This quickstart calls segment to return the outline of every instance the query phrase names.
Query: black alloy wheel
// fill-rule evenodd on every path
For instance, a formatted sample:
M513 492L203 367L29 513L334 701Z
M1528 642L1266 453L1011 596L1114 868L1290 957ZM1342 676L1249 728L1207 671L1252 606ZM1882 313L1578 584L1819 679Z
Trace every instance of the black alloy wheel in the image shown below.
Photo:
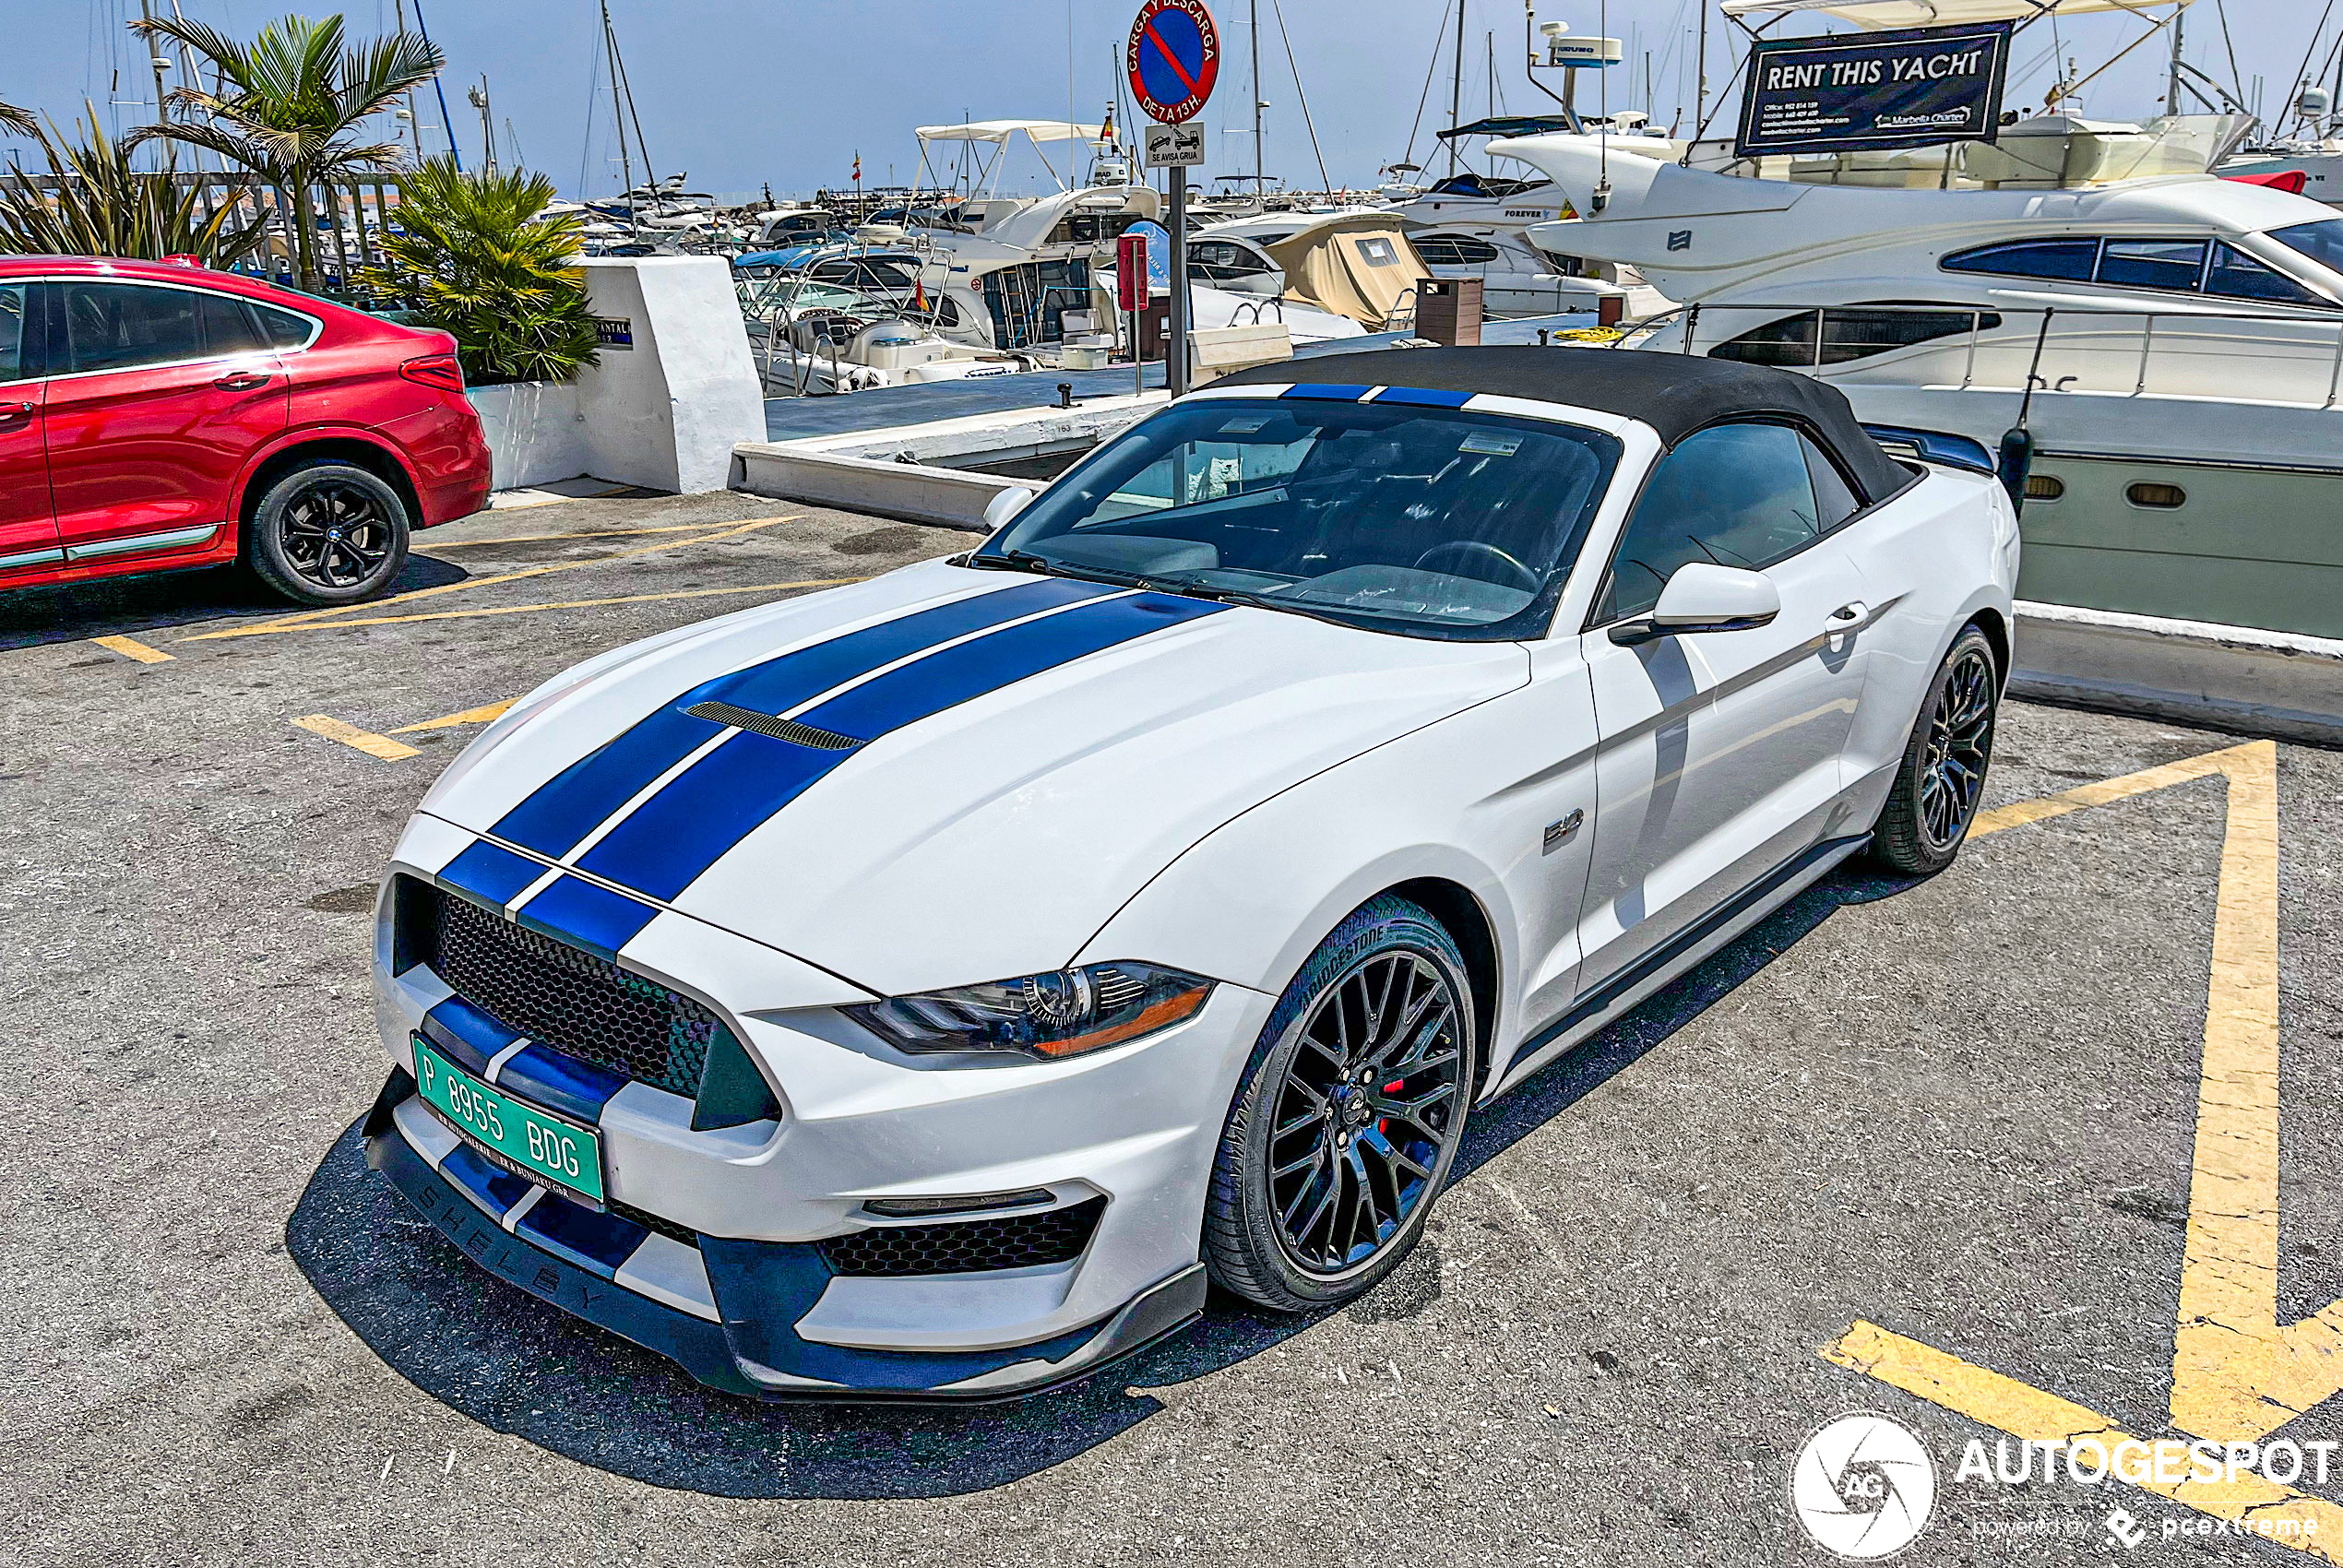
M1469 1108L1474 1016L1466 968L1454 943L1429 913L1386 896L1350 917L1303 968L1266 1028L1224 1135L1207 1219L1207 1257L1220 1284L1265 1306L1290 1311L1350 1300L1386 1275L1412 1246L1456 1157Z
M305 604L334 605L359 601L382 592L405 564L411 523L405 502L398 492L373 472L348 463L318 462L292 469L271 484L255 509L247 552L253 570L279 592Z
M1974 624L1956 637L1931 686L1885 807L1873 832L1873 854L1891 868L1912 874L1932 874L1951 864L1978 814L1988 772L1998 715L2001 682L1992 646Z

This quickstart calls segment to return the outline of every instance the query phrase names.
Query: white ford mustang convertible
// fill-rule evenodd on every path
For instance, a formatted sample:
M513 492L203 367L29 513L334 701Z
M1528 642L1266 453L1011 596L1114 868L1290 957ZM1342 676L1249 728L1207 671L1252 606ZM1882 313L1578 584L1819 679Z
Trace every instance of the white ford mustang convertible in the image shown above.
M521 700L440 778L400 839L378 909L376 1010L394 1071L364 1126L372 1165L482 1266L734 1392L775 1396L998 1398L1078 1377L1195 1317L1209 1281L1267 1308L1305 1311L1366 1291L1409 1252L1449 1174L1472 1114L1861 850L1909 874L1947 866L1977 810L2007 670L2019 539L2010 499L1985 463L1894 457L1826 386L1767 369L1661 354L1499 348L1362 352L1246 373L1169 406L1092 452L968 553L688 628L589 661Z

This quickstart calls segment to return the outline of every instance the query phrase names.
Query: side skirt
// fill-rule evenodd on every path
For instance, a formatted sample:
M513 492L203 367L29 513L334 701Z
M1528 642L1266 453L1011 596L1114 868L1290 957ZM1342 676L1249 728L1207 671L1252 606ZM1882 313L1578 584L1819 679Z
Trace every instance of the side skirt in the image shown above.
M1491 1099L1508 1090L1543 1063L1581 1041L1719 950L1836 866L1870 846L1870 833L1821 841L1769 872L1659 946L1589 992L1561 1017L1522 1042L1511 1058Z

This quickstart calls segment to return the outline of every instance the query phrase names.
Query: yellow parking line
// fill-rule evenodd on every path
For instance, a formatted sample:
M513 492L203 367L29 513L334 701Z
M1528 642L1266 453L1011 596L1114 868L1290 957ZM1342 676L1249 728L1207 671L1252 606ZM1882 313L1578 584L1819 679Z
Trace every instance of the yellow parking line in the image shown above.
M1978 815L1968 836L1979 837L2008 828L2024 826L2223 772L2258 747L2268 747L2269 742L2258 742L2198 755L2128 775L2087 785L2055 795L2013 803Z
M303 628L339 624L335 619L360 609L372 609L596 565L607 564L690 545L720 541L784 522L798 520L803 513L753 519L708 533L665 540L658 543L578 561L556 563L489 576L419 589L366 603L303 612L257 624L202 634L183 640L216 640L261 635L298 625Z
M483 546L565 540L648 536L703 529L709 526L704 522L568 532L552 532L529 535L443 540L427 538L419 541L419 546L427 546L431 552Z
M317 714L292 719L295 726L387 761L396 761L419 754L416 749L384 736L364 731L327 715Z
M420 723L401 727L388 732L393 735L429 731L492 722L509 709L515 699L482 706Z
M491 617L549 611L697 599L846 585L869 579L860 576L715 588L695 589L568 601L557 601L387 616L358 617L320 624L304 623L274 624L230 633L207 634L215 636L270 635L362 626Z
M149 664L173 661L175 657L129 636L117 635L91 638L96 645L137 662Z
M2084 1464L2086 1472L2096 1469L2123 1443L2137 1442L2116 1423L2094 1411L1861 1320L1821 1353L1825 1359L2021 1440L2095 1450ZM2158 1481L2152 1470L2120 1475L2111 1466L2110 1476L2208 1515L2235 1523L2251 1519L2259 1538L2336 1562L2343 1562L2343 1508L2242 1468L2231 1482L2200 1480L2186 1473L2178 1480Z

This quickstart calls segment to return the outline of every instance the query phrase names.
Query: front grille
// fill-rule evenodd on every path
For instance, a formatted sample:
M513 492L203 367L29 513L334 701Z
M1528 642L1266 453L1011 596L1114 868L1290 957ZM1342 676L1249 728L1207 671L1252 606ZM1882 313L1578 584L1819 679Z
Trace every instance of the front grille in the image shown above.
M673 1221L625 1204L612 1199L607 1206L613 1214L649 1230L696 1249L700 1238L696 1232Z
M738 1047L713 1013L697 1002L566 944L523 928L501 915L427 884L415 884L411 900L402 900L402 918L415 921L414 942L401 932L404 955L428 965L457 995L518 1034L632 1079L688 1098L697 1096L711 1043Z
M891 1277L984 1272L1066 1262L1082 1254L1095 1230L1107 1202L1102 1196L1070 1206L1030 1215L930 1225L874 1228L817 1243L834 1272L839 1275Z

